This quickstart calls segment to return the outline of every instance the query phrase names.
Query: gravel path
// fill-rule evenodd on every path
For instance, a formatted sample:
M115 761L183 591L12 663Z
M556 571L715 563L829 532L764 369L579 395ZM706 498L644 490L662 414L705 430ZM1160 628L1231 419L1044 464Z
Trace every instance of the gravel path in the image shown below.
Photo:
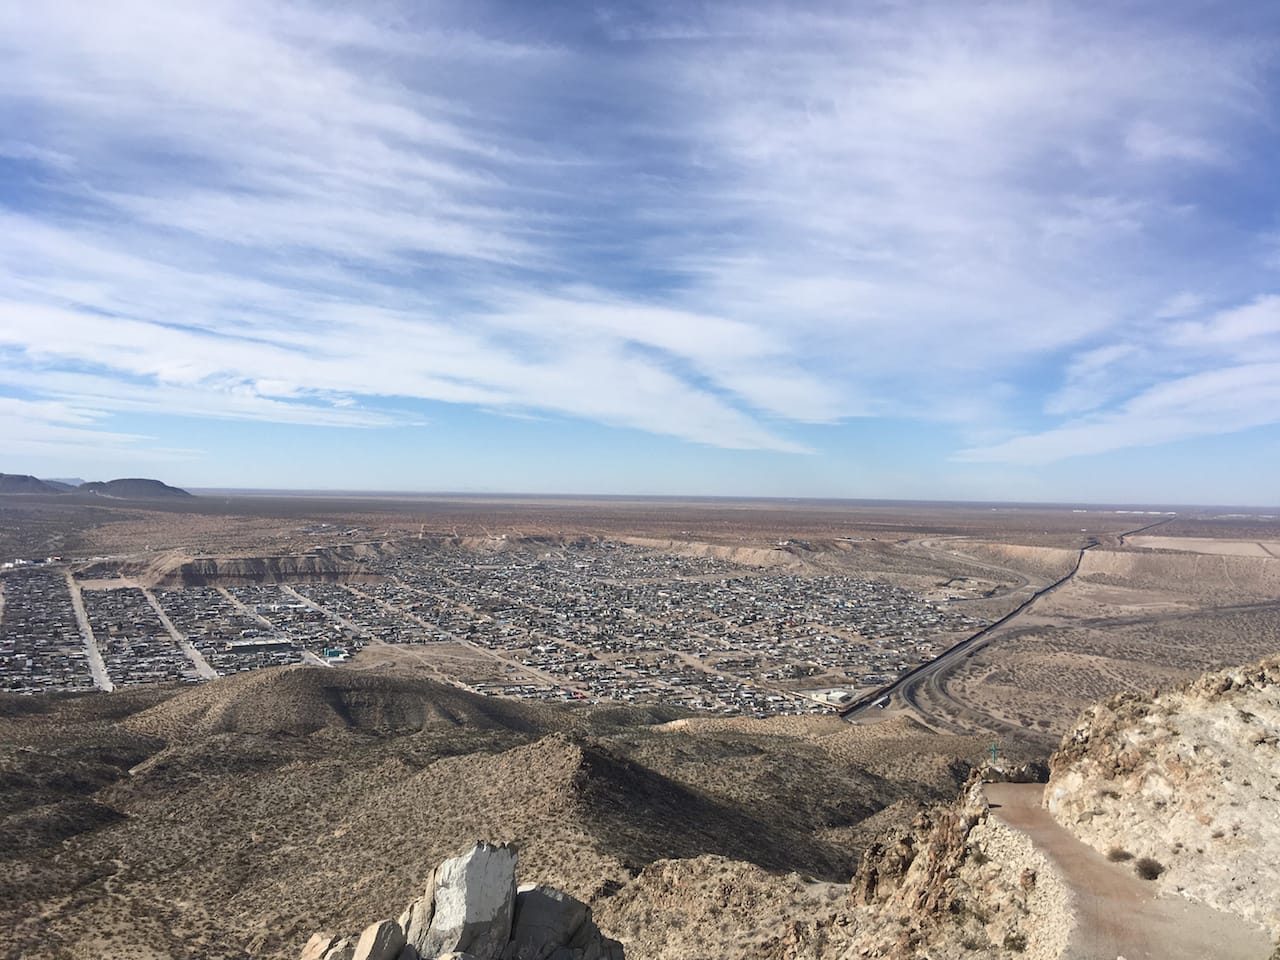
M1268 960L1274 947L1269 937L1260 929L1239 918L1179 896L1157 896L1153 883L1138 878L1131 863L1113 863L1069 833L1042 806L1043 784L988 784L985 789L994 816L1010 827L1022 831L1058 867L1073 892L1076 921L1063 960Z

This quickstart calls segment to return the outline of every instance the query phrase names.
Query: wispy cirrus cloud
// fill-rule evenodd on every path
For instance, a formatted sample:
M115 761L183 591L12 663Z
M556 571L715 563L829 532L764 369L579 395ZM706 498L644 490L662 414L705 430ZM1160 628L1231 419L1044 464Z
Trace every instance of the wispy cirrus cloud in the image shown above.
M674 16L665 8L601 7L590 26L505 7L391 5L354 10L304 2L259 5L236 0L88 9L56 1L0 14L0 52L8 66L0 102L6 187L0 189L0 371L23 396L93 414L58 440L71 445L108 426L111 414L146 412L361 428L422 423L421 401L575 418L727 448L805 452L797 428L878 415L936 420L975 440L963 457L1036 462L1137 443L1139 418L1159 417L1166 439L1262 423L1263 381L1205 418L1180 399L1236 377L1260 378L1276 344L1274 280L1237 268L1274 225L1243 217L1214 193L1255 179L1271 154L1258 146L1258 120L1270 117L1276 53L1262 29L1216 32L1185 18L1032 3L959 10L947 4L801 10L768 4L705 6Z
M1132 447L1142 447L1222 433L1224 423L1237 430L1280 422L1280 363L1264 363L1221 368L1161 382L1125 402L1117 409L1071 421L1040 433L1018 436L997 444L969 449L960 455L961 459L977 462L1008 462L1033 465L1054 462L1068 457L1092 455Z

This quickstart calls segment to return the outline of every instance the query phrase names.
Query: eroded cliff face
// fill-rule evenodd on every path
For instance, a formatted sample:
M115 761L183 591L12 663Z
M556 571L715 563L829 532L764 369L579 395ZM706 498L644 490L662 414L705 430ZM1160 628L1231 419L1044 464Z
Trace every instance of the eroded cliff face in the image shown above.
M1280 937L1280 724L1280 656L1255 664L1207 675L1173 691L1152 696L1122 695L1087 710L1053 759L1046 804L1053 816L1082 840L1116 861L1132 861L1164 891L1180 893L1264 926L1275 937Z

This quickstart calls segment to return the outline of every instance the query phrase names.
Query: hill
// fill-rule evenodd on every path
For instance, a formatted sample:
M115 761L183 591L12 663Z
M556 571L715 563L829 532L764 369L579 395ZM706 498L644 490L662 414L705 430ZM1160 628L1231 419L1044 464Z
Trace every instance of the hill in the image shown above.
M0 473L0 494L51 494L60 492L57 488L31 475L20 475Z
M194 498L189 492L154 479L138 478L126 478L107 481L81 482L75 485L58 480L42 480L30 475L0 473L0 494L86 494L117 499L171 499Z
M239 675L200 685L102 695L0 698L0 956L106 955L295 957L310 933L323 927L360 928L369 917L394 915L434 864L477 837L518 845L523 875L601 906L656 862L741 862L768 876L792 873L838 884L847 881L874 826L910 820L920 797L949 797L986 750L985 742L939 737L906 721L877 730L818 720L706 723L671 708L577 707L483 697L417 676L294 666Z
M170 486L158 480L142 478L123 478L104 482L98 481L84 483L74 489L77 494L86 494L122 499L190 498L194 496L183 489Z

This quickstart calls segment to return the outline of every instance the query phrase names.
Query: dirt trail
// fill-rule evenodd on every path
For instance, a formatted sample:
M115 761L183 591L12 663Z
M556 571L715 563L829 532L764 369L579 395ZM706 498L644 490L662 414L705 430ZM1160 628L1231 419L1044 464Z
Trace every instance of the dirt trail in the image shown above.
M1274 945L1261 929L1235 916L1178 896L1157 896L1153 883L1137 878L1131 863L1113 863L1069 833L1042 806L1043 784L988 784L985 789L994 816L1009 826L1023 832L1058 867L1073 893L1076 919L1064 960L1206 960L1268 960Z

